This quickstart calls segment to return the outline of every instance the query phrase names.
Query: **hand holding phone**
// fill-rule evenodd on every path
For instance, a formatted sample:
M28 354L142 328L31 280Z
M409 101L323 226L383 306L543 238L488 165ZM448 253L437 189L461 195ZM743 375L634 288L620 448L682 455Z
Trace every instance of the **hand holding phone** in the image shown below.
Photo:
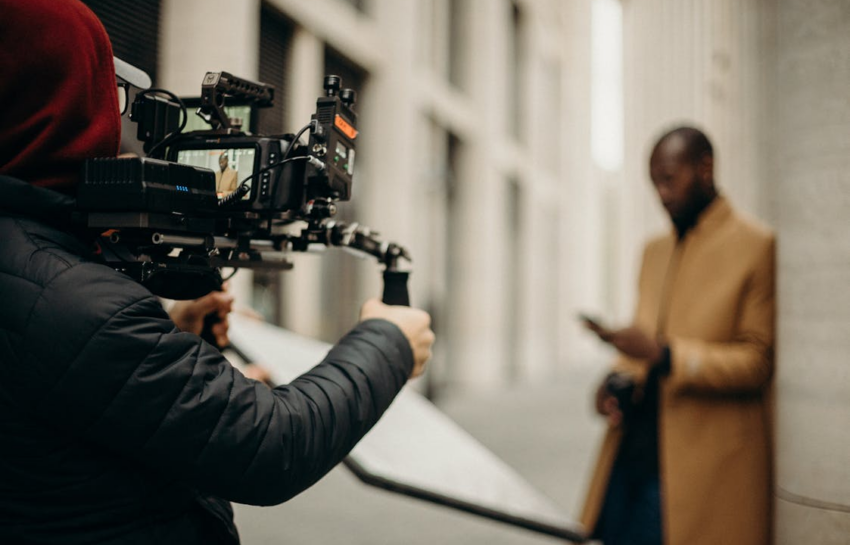
M604 331L607 331L607 328L603 325L601 323L599 319L588 314L584 313L579 313L578 317L585 325L585 327L598 334Z

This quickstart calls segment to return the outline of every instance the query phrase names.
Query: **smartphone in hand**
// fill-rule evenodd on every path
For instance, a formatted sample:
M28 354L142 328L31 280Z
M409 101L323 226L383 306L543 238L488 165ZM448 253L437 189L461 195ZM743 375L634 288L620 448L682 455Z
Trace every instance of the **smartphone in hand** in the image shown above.
M602 330L607 329L601 322L598 318L585 313L579 313L578 318L587 325L590 329L597 330Z

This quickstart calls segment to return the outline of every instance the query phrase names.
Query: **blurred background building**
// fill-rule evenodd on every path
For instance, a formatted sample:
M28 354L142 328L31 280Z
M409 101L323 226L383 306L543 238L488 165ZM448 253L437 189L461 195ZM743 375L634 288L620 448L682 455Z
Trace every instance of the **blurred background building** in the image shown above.
M277 103L259 121L262 133L295 132L309 121L325 74L336 73L359 94L360 136L353 200L341 206L340 219L358 221L409 247L413 255L412 300L432 313L439 342L422 388L435 399L453 392L485 392L571 380L575 373L595 372L608 354L580 330L575 315L587 311L615 324L628 321L634 302L637 264L644 239L667 226L645 173L649 148L662 131L682 122L702 126L715 143L718 184L736 205L770 223L779 234L778 458L777 497L779 543L847 543L850 517L850 367L843 362L850 351L850 174L850 1L831 0L87 0L107 26L117 55L149 72L157 85L187 96L198 96L203 73L222 70L277 86ZM361 300L381 292L376 264L331 249L326 256L294 256L296 270L282 274L240 272L234 283L239 296L276 324L332 342L354 323Z

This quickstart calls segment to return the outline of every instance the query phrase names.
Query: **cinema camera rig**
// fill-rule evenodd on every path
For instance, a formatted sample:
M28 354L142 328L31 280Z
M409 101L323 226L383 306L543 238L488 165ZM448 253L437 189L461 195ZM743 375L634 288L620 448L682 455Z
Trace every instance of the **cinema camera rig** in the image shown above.
M324 78L325 96L318 98L316 111L309 124L293 135L257 136L241 131L225 113L225 100L256 108L272 106L275 89L269 85L248 81L224 72L208 72L204 78L198 114L212 129L183 133L188 118L185 104L170 92L155 88L138 94L132 106L131 119L138 124L138 136L145 144L146 158L97 158L86 161L78 196L81 222L100 233L101 254L110 266L133 277L157 295L174 299L194 299L222 286L221 267L290 269L289 251L306 251L314 245L345 247L377 258L384 266L384 303L408 305L407 272L399 269L401 259L411 260L404 247L382 240L367 227L334 221L337 202L350 200L354 170L357 116L353 110L355 91L341 88L341 78L331 75ZM299 141L304 132L310 132L307 145Z

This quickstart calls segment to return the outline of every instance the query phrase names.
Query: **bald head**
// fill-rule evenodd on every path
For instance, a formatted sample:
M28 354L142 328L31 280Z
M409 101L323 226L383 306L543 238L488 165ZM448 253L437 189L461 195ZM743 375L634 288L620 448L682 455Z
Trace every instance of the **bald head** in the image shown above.
M713 147L707 136L701 131L695 128L686 126L682 126L669 131L659 138L653 150L653 153L662 145L672 140L679 141L682 147L683 159L695 164L707 156L713 158Z

